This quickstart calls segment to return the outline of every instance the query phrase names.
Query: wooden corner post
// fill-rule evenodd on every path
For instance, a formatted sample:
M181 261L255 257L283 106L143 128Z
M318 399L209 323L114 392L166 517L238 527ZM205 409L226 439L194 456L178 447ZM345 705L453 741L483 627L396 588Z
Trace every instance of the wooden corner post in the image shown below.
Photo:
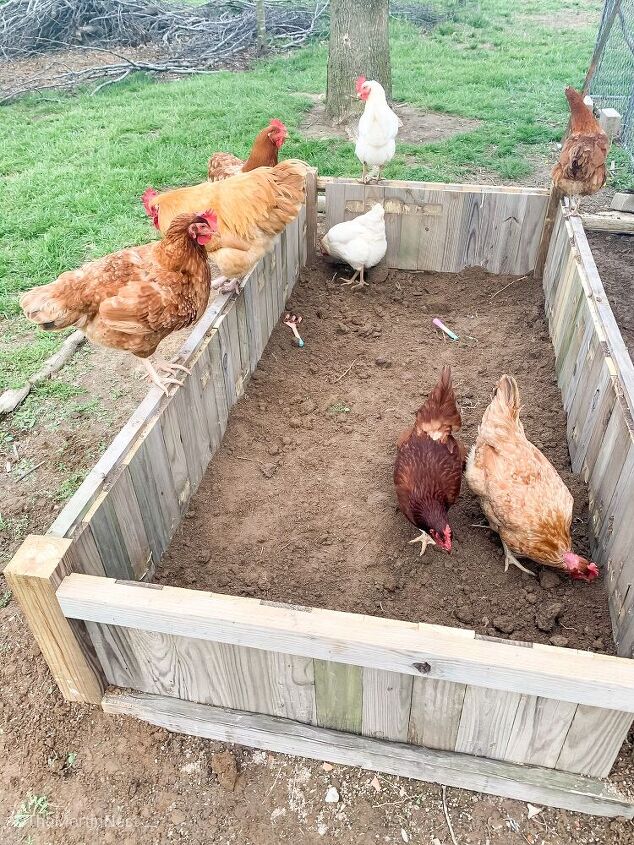
M315 260L317 245L317 183L318 171L314 168L309 168L306 177L306 240L307 244L306 251L306 262L308 266L312 266Z
M534 270L533 274L535 279L541 280L546 262L551 239L558 210L561 202L562 196L561 191L552 184L550 194L545 216Z
M83 623L65 618L56 596L57 587L73 569L69 552L72 543L70 539L47 536L29 535L3 572L8 584L17 599L54 678L65 700L100 704L103 696L104 682L101 668Z

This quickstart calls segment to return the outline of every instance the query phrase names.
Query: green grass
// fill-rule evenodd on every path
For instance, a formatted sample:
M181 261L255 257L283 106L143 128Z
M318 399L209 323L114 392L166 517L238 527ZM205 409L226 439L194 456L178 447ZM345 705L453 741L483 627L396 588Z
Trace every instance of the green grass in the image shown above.
M139 76L92 96L88 92L73 96L51 94L34 96L2 108L0 127L0 315L8 318L0 342L0 388L20 385L58 345L61 337L41 334L16 317L19 292L54 279L62 271L121 247L146 241L155 236L137 198L149 184L159 187L202 181L209 153L222 148L246 156L255 132L274 114L291 129L284 156L305 158L326 174L347 175L359 173L351 143L302 139L297 129L311 101L306 94L324 92L327 51L323 44L260 63L246 74L225 72L164 84ZM590 0L539 0L518 4L510 0L482 0L477 9L469 2L460 19L426 33L404 22L392 22L391 34L394 99L432 110L478 119L482 124L474 131L425 146L401 145L385 176L448 182L473 178L484 169L506 184L530 174L534 159L553 154L552 142L560 138L567 119L564 84L581 84L592 50L600 4ZM581 27L574 17L582 12L589 24ZM617 153L619 166L626 159Z

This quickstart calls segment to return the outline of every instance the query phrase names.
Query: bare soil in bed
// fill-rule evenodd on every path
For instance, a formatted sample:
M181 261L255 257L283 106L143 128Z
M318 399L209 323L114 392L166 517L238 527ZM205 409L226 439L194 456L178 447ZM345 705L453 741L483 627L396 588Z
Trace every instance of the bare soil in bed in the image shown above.
M617 234L607 234L596 232L588 232L587 237L611 307L631 356L634 356L634 236Z
M462 496L449 515L455 533L452 555L430 548L422 559L408 541L418 534L397 509L392 480L396 441L437 379L442 363L450 363L463 419L463 440L470 446L497 379L503 371L517 376L523 398L523 420L529 437L552 461L575 496L574 543L579 553L588 554L586 489L570 472L563 410L554 372L553 354L543 314L542 291L532 280L498 277L475 268L460 275L391 272L382 284L380 270L370 288L355 293L332 278L333 266L322 264L304 272L289 306L303 317L304 350L292 346L289 329L278 324L244 398L233 409L225 437L158 572L157 581L207 590L394 618L473 628L486 635L611 651L611 627L603 582L576 583L536 567L537 579L514 570L505 573L498 535L472 525L484 521L478 504L463 481ZM462 338L455 344L434 329L431 321L437 314Z

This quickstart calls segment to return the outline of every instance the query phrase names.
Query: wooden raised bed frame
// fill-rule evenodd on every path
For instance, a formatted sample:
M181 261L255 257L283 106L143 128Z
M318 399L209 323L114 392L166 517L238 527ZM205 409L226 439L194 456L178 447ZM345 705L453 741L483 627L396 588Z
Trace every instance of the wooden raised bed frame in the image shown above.
M365 187L350 179L317 179L310 174L306 207L247 279L241 297L217 296L181 351L180 359L192 368L191 376L167 398L153 388L44 537L28 537L5 572L65 698L99 704L109 713L127 713L172 730L358 766L596 814L634 816L634 804L597 779L608 775L634 717L634 646L634 514L634 370L613 317L579 220L565 220L545 190L395 182ZM468 630L390 620L151 584L153 573L222 438L231 406L240 398L306 260L312 260L315 245L318 189L325 189L327 226L355 216L377 200L385 204L389 267L454 272L478 264L493 273L526 275L544 263L543 282L560 387L568 417L568 437L573 467L589 483L594 552L606 578L619 657L481 637Z

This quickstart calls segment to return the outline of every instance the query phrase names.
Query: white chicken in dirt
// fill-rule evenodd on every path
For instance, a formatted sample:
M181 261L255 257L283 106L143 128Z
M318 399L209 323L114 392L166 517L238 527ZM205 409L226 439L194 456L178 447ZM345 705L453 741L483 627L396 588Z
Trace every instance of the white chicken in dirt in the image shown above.
M380 180L383 167L392 159L395 153L395 140L402 122L387 104L385 91L378 81L368 81L363 77L359 77L356 81L357 96L365 102L365 108L359 122L355 152L363 167L361 182L365 183L372 180ZM372 169L368 176L368 166Z
M343 261L350 265L355 272L351 279L344 282L344 285L353 285L352 290L368 286L364 279L364 270L378 264L386 254L387 245L383 206L377 203L367 212L352 220L339 223L332 227L320 241L322 253ZM353 284L359 275L360 281Z

